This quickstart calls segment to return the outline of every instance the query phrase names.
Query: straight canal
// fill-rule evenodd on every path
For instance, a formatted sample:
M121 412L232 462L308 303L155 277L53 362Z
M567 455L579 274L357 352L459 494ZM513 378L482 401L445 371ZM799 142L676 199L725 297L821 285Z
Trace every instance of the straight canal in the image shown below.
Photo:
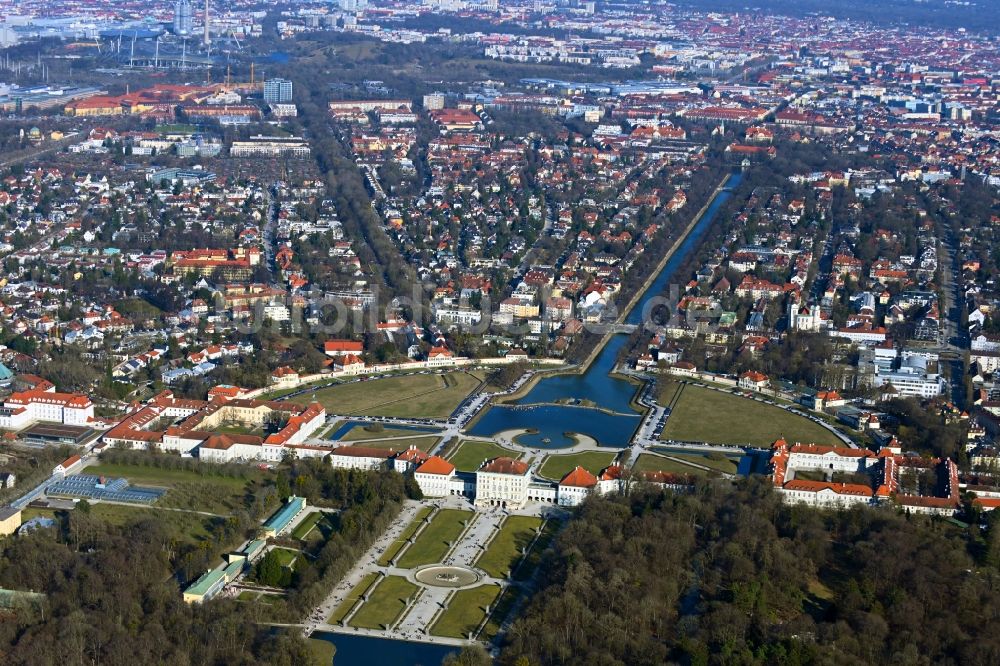
M581 374L561 374L540 380L525 396L511 404L491 406L470 431L471 435L492 436L503 431L521 429L530 431L515 438L522 445L533 448L562 448L571 446L576 442L567 434L577 433L593 437L603 446L622 448L627 446L642 418L630 404L636 388L627 381L611 375L619 353L628 340L628 335L620 334L611 337L594 362ZM679 267L698 246L701 239L735 189L742 182L743 174L735 171L728 177L723 189L718 192L695 225L626 317L626 324L641 325L653 300L660 297L667 289ZM588 406L571 406L554 404L561 401L581 402Z

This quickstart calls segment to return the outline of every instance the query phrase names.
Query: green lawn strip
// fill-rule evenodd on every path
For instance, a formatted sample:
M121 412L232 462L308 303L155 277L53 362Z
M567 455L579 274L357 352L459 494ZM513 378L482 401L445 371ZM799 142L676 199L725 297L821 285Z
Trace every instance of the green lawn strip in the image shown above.
M732 458L724 455L719 458L712 458L710 453L707 455L678 453L668 450L663 450L654 447L652 450L666 456L672 457L684 461L707 467L722 472L733 474L737 472L738 466L738 462Z
M464 440L449 458L449 462L453 463L458 471L471 472L476 470L486 460L502 456L520 458L520 453L488 441Z
M385 427L381 430L371 430L366 426L355 426L344 435L340 441L361 441L373 439L380 439L398 437L420 437L423 433L412 429Z
M306 538L306 537L323 517L323 513L316 511L306 516L296 527L291 534L292 538L301 540Z
M388 566L389 562L399 553L423 522L426 517L433 511L433 507L426 506L420 509L411 522L404 530L398 539L389 546L378 561L378 566Z
M413 446L422 451L426 452L433 448L438 442L440 438L436 436L418 436L416 437L393 439L377 441L365 440L353 442L352 445L388 450L400 451L405 450Z
M467 521L473 518L475 514L470 511L451 509L442 509L436 513L434 517L399 559L397 566L406 569L440 562L450 549L450 544L455 542L465 528L463 521Z
M259 592L251 590L242 590L237 597L237 600L242 601L252 601L256 600L259 595Z
M500 529L476 563L478 567L494 578L507 578L509 572L513 571L517 563L523 555L523 550L529 546L542 522L540 518L528 516L518 516L514 515L506 518Z
M368 599L354 615L349 622L350 626L361 628L376 629L392 626L399 617L418 590L418 586L399 576L386 576L369 595Z
M560 480L577 466L581 466L595 475L613 462L617 452L591 451L586 451L578 453L548 456L539 471L540 475L556 481Z
M348 595L334 611L328 619L328 624L339 624L350 612L358 601L380 577L378 573L369 573L363 577L361 581L350 591Z
M491 641L496 637L504 621L507 617L520 597L520 593L516 587L508 587L495 603L493 611L485 625L479 637L480 640Z
M528 554L517 569L514 575L514 580L523 581L530 579L539 565L543 554L545 550L552 541L559 526L558 522L550 520L545 523L542 530Z
M688 441L700 441L724 444L749 444L755 446L768 446L782 436L785 440L824 444L838 444L839 440L832 432L804 417L792 413L784 409L747 398L694 385L688 384L684 388L663 430L661 438Z
M675 474L688 474L698 476L705 476L709 473L705 470L688 465L678 461L671 460L658 456L647 454L641 454L632 467L633 471L638 472L665 472Z
M316 638L311 638L307 639L309 650L316 662L327 665L333 664L336 649L333 643L328 641Z
M431 634L439 636L466 639L479 627L486 615L487 609L495 603L501 591L501 587L496 585L482 585L474 588L456 591L451 598L447 606L430 629Z

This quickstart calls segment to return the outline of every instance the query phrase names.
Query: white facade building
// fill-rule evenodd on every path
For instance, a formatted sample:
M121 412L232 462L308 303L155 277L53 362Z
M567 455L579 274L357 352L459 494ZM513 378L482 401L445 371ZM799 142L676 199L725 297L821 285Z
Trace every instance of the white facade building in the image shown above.
M476 473L475 504L479 506L498 506L506 508L518 508L524 505L528 498L528 488L530 480L529 464L506 457L499 457L484 464Z
M73 393L59 393L51 386L43 390L36 389L14 393L4 401L3 407L0 411L0 428L18 431L35 422L46 422L85 427L93 421L94 413L94 405L86 395Z
M423 494L428 497L442 497L454 494L455 488L454 484L456 467L439 456L433 456L414 470L414 477Z

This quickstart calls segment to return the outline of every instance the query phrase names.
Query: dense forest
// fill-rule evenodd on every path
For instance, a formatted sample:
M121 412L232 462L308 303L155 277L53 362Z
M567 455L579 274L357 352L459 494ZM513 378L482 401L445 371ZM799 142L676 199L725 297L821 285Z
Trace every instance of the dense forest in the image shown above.
M272 631L264 621L295 622L318 603L395 517L408 491L402 475L334 469L320 461L295 461L283 466L260 492L284 496L292 492L307 497L311 504L339 509L333 533L318 547L308 567L297 568L285 597L269 606L221 599L195 606L183 602L180 590L186 550L163 522L146 513L119 526L94 516L85 501L75 511L58 513L56 527L0 541L0 588L45 594L41 603L22 603L0 610L0 663L9 664L257 664L315 664L304 640L296 634ZM246 533L230 535L229 548L254 533L256 526L235 519L231 523ZM115 453L116 462L132 461L126 453ZM207 552L222 552L206 541ZM255 498L248 496L250 514Z
M827 512L782 504L764 480L751 478L736 485L706 483L691 494L679 495L641 490L628 497L589 499L547 552L539 580L546 582L505 636L500 664L846 664L869 663L918 664L1000 664L1000 556L1000 516L982 530L940 520L902 515L888 508Z

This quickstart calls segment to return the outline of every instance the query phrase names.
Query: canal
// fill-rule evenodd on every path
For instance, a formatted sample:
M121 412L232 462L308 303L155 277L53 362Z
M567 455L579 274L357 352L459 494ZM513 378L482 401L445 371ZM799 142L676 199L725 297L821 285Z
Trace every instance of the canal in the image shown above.
M334 666L439 666L447 655L460 651L459 647L385 639L355 635L357 636L325 632L314 632L311 638L332 643L336 649L333 661Z
M574 445L574 440L566 433L578 433L593 437L603 446L625 448L642 419L630 403L637 388L632 384L611 374L619 352L628 340L628 335L620 334L611 337L589 368L583 374L562 374L542 379L523 397L511 404L492 406L475 424L469 434L487 436L514 429L522 429L530 431L515 438L519 443L532 448L561 448ZM742 182L742 173L734 172L728 178L723 189L718 192L696 224L624 320L629 324L641 324L652 301L666 292L678 269L696 248L735 188ZM584 401L590 407L552 404L560 401Z

